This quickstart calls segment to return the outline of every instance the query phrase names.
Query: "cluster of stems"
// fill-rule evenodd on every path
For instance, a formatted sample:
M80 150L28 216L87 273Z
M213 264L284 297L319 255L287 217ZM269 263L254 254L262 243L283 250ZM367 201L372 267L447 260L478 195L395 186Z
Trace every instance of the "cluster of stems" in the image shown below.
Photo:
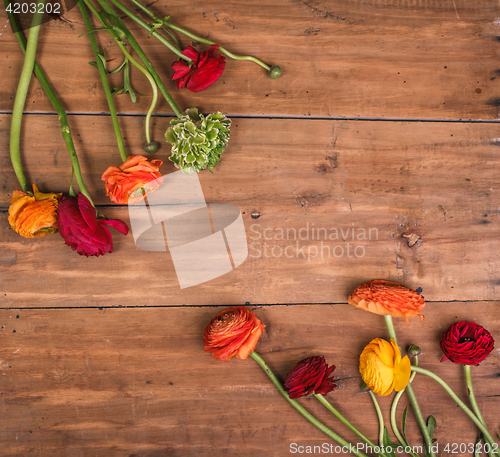
M161 18L153 12L136 0L131 0L132 4L152 18L152 22L148 24L118 0L96 0L102 11L98 11L90 0L84 0L78 4L86 26L96 60L111 116L121 158L125 161L127 156L124 145L113 100L113 96L107 80L107 72L100 55L94 32L98 30L107 30L110 34L123 54L125 61L130 63L146 76L151 86L153 95L151 103L145 118L145 133L146 141L145 150L151 153L157 150L159 144L151 140L150 125L150 120L158 100L158 91L162 94L176 116L180 117L182 113L165 86L148 57L113 7L117 9L130 19L141 26L149 33L148 37L152 36L157 39L179 58L185 60L188 65L193 65L192 60L183 54L178 42L171 30L181 33L199 42L211 45L215 43L195 35L188 31L169 22L169 17ZM272 68L253 56L238 56L231 53L222 47L218 47L222 53L235 60L248 60L256 63L271 72ZM102 27L93 30L88 11L99 21ZM140 62L133 58L127 47L128 43ZM158 30L165 32L170 39L164 37Z
M498 446L486 426L476 401L472 387L471 368L469 365L464 365L464 367L469 398L473 410L467 407L444 380L432 372L418 366L418 358L414 357L415 361L411 368L412 373L410 380L405 390L401 391L395 396L391 409L391 426L396 437L402 446L407 447L409 444L403 435L399 432L396 421L396 410L399 400L404 392L406 391L423 437L427 456L434 457L432 437L430 436L429 429L424 419L411 384L414 378L417 373L428 376L439 384L474 423L480 431L485 441L488 445L487 450L489 457L493 457L498 456ZM397 343L397 339L393 322L391 316L384 316L387 329L390 337ZM412 452L413 457L419 457Z
M396 420L396 410L400 399L406 391L423 436L426 451L425 456L435 457L432 437L421 411L411 384L418 373L428 376L439 384L463 410L479 429L485 441L489 445L486 449L489 457L498 457L497 446L492 436L487 429L474 396L470 366L464 365L466 379L469 396L473 411L467 407L442 379L430 371L418 366L418 357L414 356L414 363L411 368L412 373L408 384L405 389L397 393L393 400L390 413L390 421L393 432L399 444L387 445L387 434L382 413L374 393L370 391L379 422L379 431L378 446L362 433L351 423L321 394L313 394L319 401L323 405L363 442L363 447L348 442L338 434L321 422L302 406L297 400L291 399L281 383L262 358L257 352L252 352L251 356L264 371L279 391L293 407L309 421L337 443L358 457L367 457L360 449L372 449L380 457L388 457L394 454L393 448L402 449L413 457L420 457L413 450L408 441L404 432L399 431ZM385 322L390 337L397 343L397 339L391 316L385 316ZM406 411L403 422L405 422Z
M35 74L52 105L57 112L61 127L61 132L71 160L73 172L72 177L75 176L79 189L89 200L93 204L92 200L85 186L74 144L65 109L56 95L40 65L35 61L39 33L43 15L43 8L38 8L39 12L34 13L27 41L14 15L8 7L10 0L4 0L11 24L25 57L14 105L12 116L10 143L10 149L11 161L22 190L27 193L28 188L22 166L20 151L20 134L23 111L30 82L33 73ZM73 195L72 184L70 182L70 194ZM40 0L45 4L45 0Z
M121 159L126 162L127 155L110 86L107 79L108 74L103 56L100 52L94 32L98 30L105 30L110 33L124 57L125 63L133 65L148 79L153 94L151 103L145 118L146 151L152 153L156 151L159 145L151 139L151 117L157 103L159 91L172 109L173 113L178 117L182 116L182 112L174 101L148 57L113 7L124 13L129 18L146 29L149 33L148 37L154 36L179 58L192 65L192 61L182 53L180 46L172 31L179 32L201 43L214 44L210 41L197 36L188 31L169 22L169 17L161 18L137 1L131 0L133 4L153 19L149 25L117 0L96 0L101 12L88 0L77 2L84 21L96 61L111 117ZM38 8L32 19L27 42L9 5L12 0L3 0L11 23L25 56L13 109L10 142L10 153L12 165L23 192L29 192L22 165L20 149L20 135L23 111L32 75L34 73L59 116L62 134L71 159L73 175L76 179L80 191L92 202L91 198L84 184L66 113L40 66L35 61L36 52L44 8ZM254 57L250 56L236 56L220 46L219 51L233 59L253 61L272 73L272 68ZM92 24L89 12L101 23L102 27L95 29ZM129 44L137 59L133 57L127 48ZM160 34L159 30L165 32L169 39ZM40 0L40 4L44 5L47 0ZM70 183L70 195L74 194Z

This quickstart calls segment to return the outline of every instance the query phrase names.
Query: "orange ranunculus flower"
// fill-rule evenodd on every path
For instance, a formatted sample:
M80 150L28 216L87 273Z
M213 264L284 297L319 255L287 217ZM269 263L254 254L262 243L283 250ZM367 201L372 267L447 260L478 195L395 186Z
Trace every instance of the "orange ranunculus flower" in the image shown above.
M237 306L223 311L215 316L206 327L203 338L205 351L212 351L212 355L218 360L228 361L234 356L241 359L246 359L254 349L265 327L253 312L248 311L244 306Z
M106 194L114 202L120 204L136 203L144 198L144 196L156 190L162 184L161 174L158 169L164 162L158 159L149 159L140 155L134 155L128 157L126 161L118 167L114 166L109 167L103 174L101 179L105 182Z
M411 365L408 356L401 358L401 353L399 348L392 338L390 342L379 338L375 338L364 349L360 357L359 371L363 380L371 390L381 396L388 396L393 390L400 391L406 387L409 381L411 373Z
M48 235L54 233L57 229L57 220L58 202L62 195L61 193L41 193L33 183L33 196L19 190L14 191L12 196L8 219L12 229L24 237L31 238Z
M425 305L424 299L420 294L413 290L394 282L383 280L374 280L358 286L348 298L348 303L362 309L381 315L389 315L395 317L404 317L408 324L408 317L419 316L421 321L425 318L420 313Z

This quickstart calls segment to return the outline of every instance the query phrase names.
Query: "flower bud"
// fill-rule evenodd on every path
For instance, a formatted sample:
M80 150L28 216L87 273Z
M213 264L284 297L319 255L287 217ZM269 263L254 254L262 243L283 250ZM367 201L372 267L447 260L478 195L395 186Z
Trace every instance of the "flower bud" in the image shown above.
M152 154L156 152L160 146L159 143L153 141L145 145L144 148L145 152L151 153Z
M413 344L408 347L407 352L409 357L415 357L420 355L421 353L421 348Z
M272 79L278 79L281 75L281 69L280 67L275 65L276 66L271 67L270 71L269 72L269 77Z

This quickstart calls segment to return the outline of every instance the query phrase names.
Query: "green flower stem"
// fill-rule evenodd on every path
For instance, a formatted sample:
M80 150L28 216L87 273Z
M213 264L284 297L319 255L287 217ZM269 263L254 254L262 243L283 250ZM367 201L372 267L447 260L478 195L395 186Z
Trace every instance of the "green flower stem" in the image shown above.
M484 419L477 404L474 393L472 384L471 365L463 365L469 397L470 402L473 410L475 414L482 424L486 426Z
M435 455L432 451L432 440L429 433L426 423L424 419L412 387L410 383L406 387L406 392L410 401L423 436L425 444L429 453L429 457L435 457ZM398 345L395 330L393 323L392 316L387 316L387 314L384 318L387 330L389 335L394 341Z
M202 38L191 33L182 28L168 22L163 21L164 25L189 37L197 41L205 44L212 45L216 44L216 43L206 39ZM219 45L219 49L222 53L235 60L248 60L253 62L270 71L271 67L267 65L258 59L254 57L250 56L239 56L235 55L228 51ZM137 0L131 0L131 2L147 14L152 18L156 20L162 21L162 19L145 7ZM119 0L110 0L116 5L124 12L126 11L118 6Z
M123 44L119 38L115 38L116 42L123 53L133 65L145 75L151 85L153 92L153 96L151 104L146 116L145 123L146 144L151 143L150 132L150 120L158 99L158 89L154 79L151 74L134 59L128 52Z
M42 5L41 12L37 9L33 16L28 37L24 61L16 93L12 115L12 119L10 135L10 155L12 164L17 178L23 191L27 192L28 190L25 176L23 171L20 153L20 137L23 111L34 67L39 34L44 12L44 6L47 0L39 0Z
M369 392L372 400L375 407L379 423L379 445L383 447L384 441L384 421L382 413L380 407L376 398L373 392L370 390Z
M366 454L356 450L356 446L353 446L318 420L295 400L289 398L288 394L284 389L280 382L262 358L256 352L252 352L250 355L261 367L279 391L295 409L301 413L305 418L327 435L338 443L352 450L352 453L359 457L367 457Z
M396 412L399 401L406 389L406 388L396 393L391 406L390 415L391 428L392 428L394 434L398 440L401 445L405 447L409 446L408 442L402 435L399 431L397 424L396 417ZM409 383L413 382L415 377L417 373L413 372L410 377ZM414 457L420 457L414 452L410 450L410 454ZM415 366L418 366L418 357L415 357Z
M355 427L321 394L314 394L317 399L345 425L360 438L366 443L370 445L373 448L378 447ZM384 456L386 455L381 453L379 455Z
M384 315L384 319L388 333L390 338L392 338L397 345L398 343L393 323L392 316L388 315Z
M87 29L90 41L96 60L97 68L98 68L111 116L114 130L120 155L123 162L127 161L127 156L120 128L111 90L108 83L106 71L100 58L98 57L99 51L96 39L93 30L89 15L83 2L78 2L79 7Z
M178 118L182 117L182 112L170 95L150 61L142 49L128 29L118 15L105 0L97 0L103 9L112 17L114 21L124 33L126 38L147 69L150 73L164 97ZM88 0L84 0L87 5L91 2Z
M57 97L43 71L36 61L34 63L34 72L52 105L58 114L61 126L62 135L70 156L72 164L72 171L76 176L77 182L80 190L89 200L93 204L92 200L84 184L70 129L66 113L61 103ZM27 52L27 47L25 38L18 24L14 14L8 13L14 31L23 52ZM9 3L9 0L3 0L6 7Z
M464 411L467 415L475 424L483 434L485 439L490 445L490 447L494 447L495 443L493 438L481 421L459 398L447 384L446 382L432 372L428 370L418 367L412 366L412 371L426 375L434 380L445 389L445 390L452 398ZM489 454L491 457L498 454L492 450Z
M192 60L186 56L182 54L179 48L172 44L167 40L153 28L127 8L123 4L117 0L109 0L113 4L119 9L127 16L135 22L140 25L156 38L163 44L166 46L180 58L188 62L188 63L192 63ZM158 19L155 15L154 18Z

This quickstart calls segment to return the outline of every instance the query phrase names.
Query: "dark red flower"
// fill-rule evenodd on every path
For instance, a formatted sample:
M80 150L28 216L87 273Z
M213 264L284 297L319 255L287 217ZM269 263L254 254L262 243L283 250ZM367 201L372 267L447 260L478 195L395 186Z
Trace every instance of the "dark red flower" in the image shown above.
M289 397L292 399L298 398L302 396L311 394L312 392L324 395L332 391L336 386L333 381L333 377L329 377L335 369L334 365L328 367L323 356L316 356L307 358L299 362L290 372L287 376L285 382L285 388L289 393Z
M59 204L58 221L59 232L65 241L66 245L77 251L80 255L91 256L98 256L113 251L112 235L106 225L111 226L124 235L128 234L128 227L124 222L117 220L97 219L95 208L92 205L87 197L80 192L78 197L66 196L62 197Z
M481 326L473 322L463 321L451 325L443 335L440 341L440 346L444 354L442 361L449 360L456 364L471 365L477 365L485 359L494 348L494 340L491 334Z
M191 46L187 46L182 53L193 61L191 68L187 62L181 59L173 63L172 67L175 72L171 80L176 80L177 88L187 87L191 92L198 92L204 90L216 81L221 75L225 67L225 58L222 54L214 55L220 45L211 45L208 50L200 54Z

